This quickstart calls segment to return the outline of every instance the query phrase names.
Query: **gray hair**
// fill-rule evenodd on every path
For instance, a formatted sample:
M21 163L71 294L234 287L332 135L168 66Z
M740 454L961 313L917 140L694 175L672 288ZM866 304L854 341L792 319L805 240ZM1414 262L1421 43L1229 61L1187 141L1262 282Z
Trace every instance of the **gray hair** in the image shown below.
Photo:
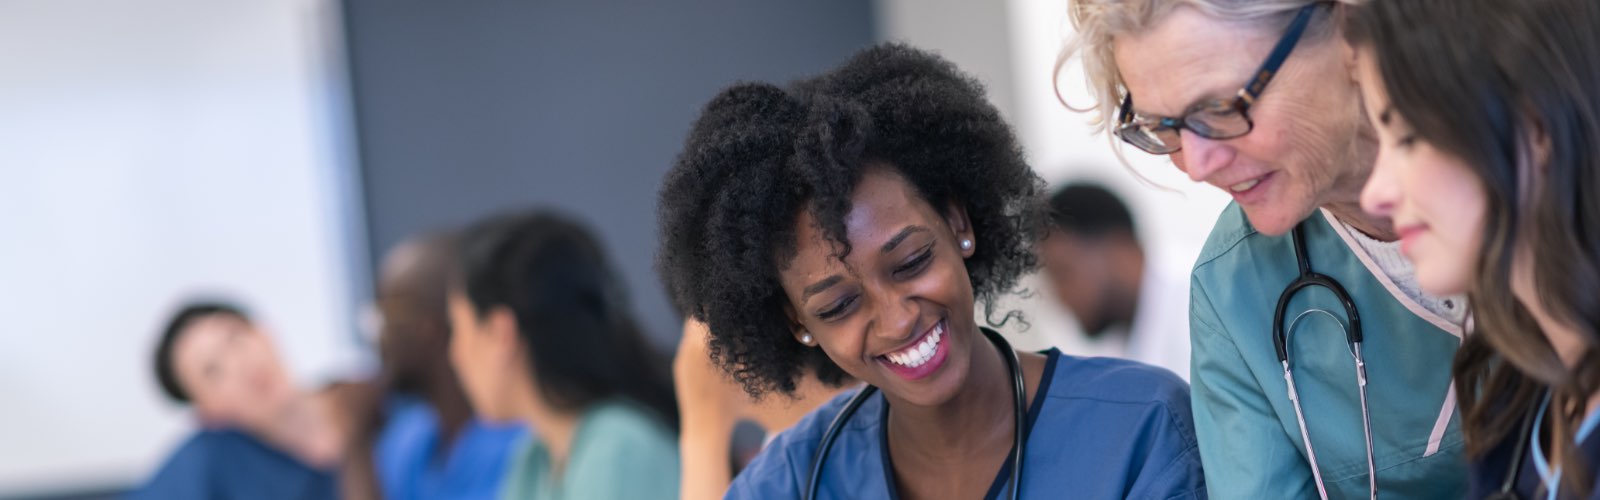
M1075 56L1082 58L1087 85L1094 102L1084 107L1074 106L1061 97L1057 85L1057 97L1067 108L1077 112L1091 113L1091 125L1110 133L1115 126L1114 115L1122 97L1124 84L1113 56L1113 39L1119 35L1143 32L1155 25L1180 6L1192 7L1213 18L1246 26L1262 26L1282 24L1302 7L1327 0L1068 0L1069 17L1076 34L1067 40L1058 56L1053 76L1058 79L1064 65ZM1307 31L1307 38L1320 38L1332 30L1325 28ZM1114 134L1107 133L1119 158L1123 150ZM1360 4L1363 0L1333 0L1339 4Z

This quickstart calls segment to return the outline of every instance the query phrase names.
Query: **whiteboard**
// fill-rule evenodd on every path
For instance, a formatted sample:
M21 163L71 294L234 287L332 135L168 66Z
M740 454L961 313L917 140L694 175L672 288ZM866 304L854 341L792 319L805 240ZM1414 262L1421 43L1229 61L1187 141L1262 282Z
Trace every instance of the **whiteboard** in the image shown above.
M330 0L215 1L211 0L8 0L0 3L0 402L0 496L131 486L147 477L193 426L192 415L163 398L151 372L151 350L168 314L188 295L221 292L237 298L274 333L294 375L306 384L352 368L365 359L353 333L354 310L367 294L366 255L351 143L337 3Z

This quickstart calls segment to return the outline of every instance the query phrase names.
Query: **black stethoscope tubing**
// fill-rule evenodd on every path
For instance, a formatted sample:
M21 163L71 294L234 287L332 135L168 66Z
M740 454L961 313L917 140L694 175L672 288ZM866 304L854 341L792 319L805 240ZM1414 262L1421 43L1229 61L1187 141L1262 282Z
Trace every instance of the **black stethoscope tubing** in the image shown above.
M1497 491L1486 497L1486 500L1521 500L1520 496L1515 490L1516 483L1519 478L1522 465L1525 459L1533 423L1537 416L1538 411L1542 405L1536 404L1528 410L1518 433L1518 437L1512 452L1512 461L1509 465L1500 487Z
M1281 293L1274 314L1272 333L1277 358L1283 370L1289 398L1293 406L1319 495L1323 500L1328 497L1312 445L1303 411L1299 402L1301 398L1296 389L1289 357L1288 333L1283 326L1290 301L1297 292L1312 287L1322 287L1333 293L1343 308L1348 324L1343 330L1356 366L1369 480L1369 498L1377 500L1376 469L1366 395L1367 378L1362 350L1363 335L1358 311L1351 296L1337 280L1312 270L1305 242L1305 221L1292 229L1292 241L1299 274Z
M1010 499L1019 499L1026 440L1026 422L1027 414L1025 389L1018 356L1007 341L997 333L987 329L980 329L993 345L1002 352L1010 375L1014 394L1014 441L1010 459L1011 471L1010 479L1011 491ZM843 427L863 403L877 392L877 388L867 385L853 396L831 422L823 436L815 456L805 491L805 498L811 500L816 498L824 463L831 448Z
M1352 298L1340 283L1330 277L1313 271L1305 247L1305 239L1303 226L1296 226L1292 232L1294 250L1299 270L1299 276L1287 286L1280 296L1274 315L1273 336L1277 359L1281 362L1288 362L1288 340L1283 324L1290 301L1295 293L1302 289L1315 286L1320 286L1331 290L1347 314L1349 325L1345 330L1348 343L1353 345L1363 342L1363 337L1360 318Z

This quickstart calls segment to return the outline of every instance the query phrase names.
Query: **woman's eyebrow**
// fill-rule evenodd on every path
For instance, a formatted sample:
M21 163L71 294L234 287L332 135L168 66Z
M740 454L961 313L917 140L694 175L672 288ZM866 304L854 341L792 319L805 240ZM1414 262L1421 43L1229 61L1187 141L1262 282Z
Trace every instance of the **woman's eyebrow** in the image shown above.
M838 275L833 275L806 287L803 291L801 301L802 304L809 300L812 296L822 292L842 281L842 276Z
M919 232L924 233L931 232L928 228L918 225L913 225L903 229L896 235L887 241L882 247L880 253L889 253L911 235Z

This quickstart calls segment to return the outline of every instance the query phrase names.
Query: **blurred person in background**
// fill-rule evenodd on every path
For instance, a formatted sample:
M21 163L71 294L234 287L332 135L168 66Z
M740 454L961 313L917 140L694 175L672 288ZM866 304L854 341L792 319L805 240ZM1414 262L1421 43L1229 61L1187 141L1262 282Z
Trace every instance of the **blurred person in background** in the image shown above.
M681 499L721 498L727 491L738 468L747 465L729 459L736 427L740 422L752 422L764 432L768 441L795 424L805 415L835 396L852 382L847 376L830 382L819 378L815 366L801 374L795 391L789 395L778 395L757 399L745 391L742 386L717 367L709 352L709 332L704 323L691 318L685 321L683 335L673 362L673 372L682 423L679 444L682 466Z
M616 276L598 241L586 229L560 215L538 211L505 214L479 222L463 233L454 277L448 291L448 308L452 326L450 356L474 409L486 420L527 423L534 436L517 450L500 496L508 500L625 499L675 498L679 491L679 461L676 443L677 413L666 359L656 357L636 325L620 279Z
M172 317L160 338L154 356L154 371L161 388L174 401L192 406L203 428L187 440L146 484L129 497L140 500L313 500L338 498L337 470L348 434L346 409L332 391L314 392L297 387L286 372L273 341L240 307L220 302L197 302L184 306Z
M1188 282L1183 273L1166 271L1144 251L1131 212L1121 199L1102 186L1086 183L1073 183L1058 188L1049 198L1052 226L1038 253L1055 296L1076 319L1087 338L1096 343L1111 344L1109 351L1117 356L1167 368L1187 380L1189 375Z
M867 386L836 397L781 434L732 483L727 498L1046 498L1205 498L1185 383L1165 370L1125 360L1076 358L1052 349L1044 353L1019 352L995 331L980 326L996 298L1013 290L1019 278L1035 266L1034 245L1046 229L1041 182L1028 167L1010 129L973 79L937 56L901 44L884 44L863 50L836 69L786 87L748 82L724 89L705 106L660 191L661 244L658 267L674 297L708 326L713 358L752 394L791 394L810 365L825 382L847 374Z
M374 414L358 434L358 444L352 447L352 463L365 461L371 472L346 478L346 482L376 476L381 497L390 500L460 500L492 498L499 492L512 447L522 441L524 432L517 424L491 424L476 419L458 378L449 362L450 322L446 305L446 292L453 259L454 234L440 232L420 235L394 246L383 259L378 278L376 301L381 320L378 337L382 369L378 382L379 394L388 396L383 404L373 404Z
M1068 0L1067 5L1075 32L1058 62L1081 56L1098 121L1116 146L1125 143L1155 155L1165 155L1192 180L1213 185L1234 197L1211 231L1192 272L1189 308L1194 419L1211 495L1218 498L1370 498L1459 499L1464 493L1466 468L1450 366L1463 337L1467 306L1464 296L1437 296L1420 289L1413 266L1401 255L1392 223L1360 209L1360 194L1377 158L1375 134L1362 109L1352 49L1343 39L1339 21L1355 0Z
M1363 206L1375 215L1392 218L1401 235L1403 252L1415 263L1420 284L1433 294L1471 294L1475 327L1457 358L1455 378L1462 402L1462 427L1471 464L1469 498L1600 498L1600 440L1593 432L1600 423L1600 204L1591 198L1600 191L1600 58L1600 4L1592 0L1393 0L1366 3L1351 13L1346 34L1358 50L1358 75L1380 147L1377 164L1362 196Z

